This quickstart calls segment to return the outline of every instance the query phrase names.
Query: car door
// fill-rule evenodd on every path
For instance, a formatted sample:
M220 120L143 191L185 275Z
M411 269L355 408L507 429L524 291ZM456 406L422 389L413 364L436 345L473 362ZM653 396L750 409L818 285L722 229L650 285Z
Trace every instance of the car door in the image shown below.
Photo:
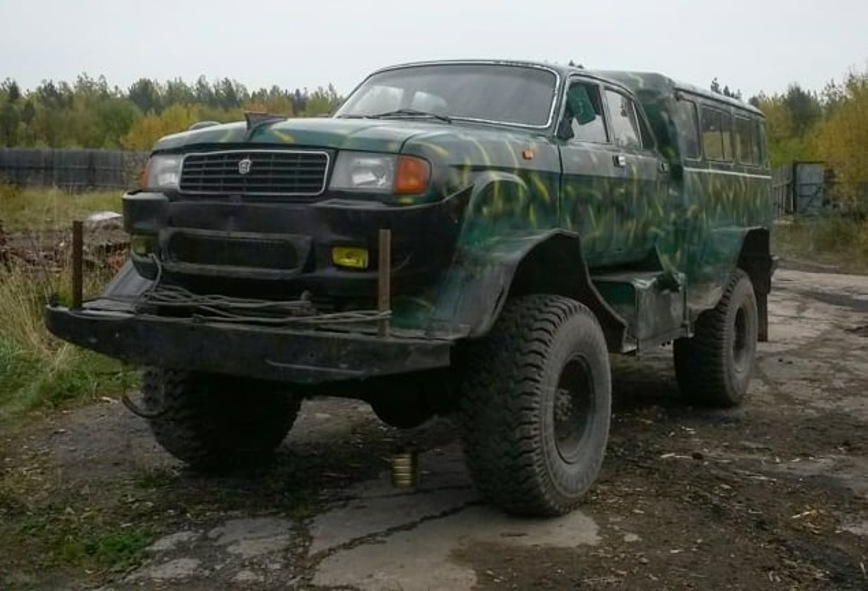
M620 89L607 86L604 92L615 152L614 165L622 171L623 187L612 196L617 214L616 235L613 246L623 260L634 260L644 258L654 249L655 239L665 233L671 212L667 211L668 183L668 167L657 151L654 139L640 106L629 94Z
M562 168L561 207L562 226L577 232L581 237L584 256L591 267L614 264L622 260L620 249L618 205L626 200L626 168L618 164L618 156L623 155L623 150L614 144L604 102L604 89L596 80L574 77L568 81L558 132Z

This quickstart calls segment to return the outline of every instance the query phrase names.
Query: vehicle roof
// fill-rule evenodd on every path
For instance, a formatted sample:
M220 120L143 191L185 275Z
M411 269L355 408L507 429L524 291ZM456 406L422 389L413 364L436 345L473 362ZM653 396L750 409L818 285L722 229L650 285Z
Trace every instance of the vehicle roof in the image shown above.
M556 72L563 78L574 74L585 75L625 87L635 93L641 90L649 91L663 95L670 95L679 90L741 109L762 117L762 111L743 101L699 87L693 84L675 80L659 73L615 70L594 70L559 64L529 60L479 59L458 59L456 60L436 60L398 64L381 69L381 71L405 67L445 64L495 64L545 68Z
M671 94L676 91L681 91L700 96L707 99L730 105L736 108L750 112L759 116L763 116L763 112L747 102L702 88L690 83L675 80L659 73L649 72L619 71L593 71L599 76L616 81L627 87L635 93L641 90L647 90L664 94Z

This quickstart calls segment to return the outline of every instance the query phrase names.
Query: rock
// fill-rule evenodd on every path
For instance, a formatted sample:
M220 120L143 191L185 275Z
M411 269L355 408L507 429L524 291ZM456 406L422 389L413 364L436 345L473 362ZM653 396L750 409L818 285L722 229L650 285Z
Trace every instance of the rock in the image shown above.
M251 570L246 569L237 573L233 580L239 583L254 583L263 582L264 578L262 575L258 574Z
M89 214L84 221L84 227L89 230L106 229L123 229L123 218L122 214L110 211L102 211Z
M182 531L162 537L148 547L146 551L153 552L162 552L174 550L178 545L191 542L201 535L199 532L187 531Z
M139 571L130 576L128 580L133 581L147 579L162 581L184 579L190 577L196 573L199 567L200 561L195 559L185 558L179 558L160 565L155 565Z

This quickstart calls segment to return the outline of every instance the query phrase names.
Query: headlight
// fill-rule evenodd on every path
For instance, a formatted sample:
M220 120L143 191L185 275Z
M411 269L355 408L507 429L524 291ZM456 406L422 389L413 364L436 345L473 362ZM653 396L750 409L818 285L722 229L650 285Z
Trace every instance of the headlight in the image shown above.
M335 164L330 187L334 190L391 193L393 188L396 159L395 155L378 155L355 152L340 152Z
M183 155L155 155L149 160L143 176L143 189L150 190L177 190L179 186L181 168L181 164L183 159Z
M410 156L402 156L345 151L340 152L336 161L330 185L330 190L404 194L423 194L427 188L430 177L430 166L426 160Z

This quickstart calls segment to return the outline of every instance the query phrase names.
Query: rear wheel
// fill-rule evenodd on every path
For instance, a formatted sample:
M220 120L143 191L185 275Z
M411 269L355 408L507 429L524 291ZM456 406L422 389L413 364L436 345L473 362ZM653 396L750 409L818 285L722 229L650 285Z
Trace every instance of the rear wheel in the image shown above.
M300 407L300 399L285 393L285 386L275 383L222 375L196 373L158 368L149 368L144 371L142 385L143 399L146 409L155 415L147 420L157 441L166 451L196 469L208 471L239 468L265 463L271 456L273 451L283 440L292 426Z
M693 337L676 340L674 347L674 359L677 379L682 396L690 402L712 406L731 407L740 404L746 395L755 363L757 344L758 324L757 301L749 276L742 269L737 269L730 279L719 302L716 307L700 314L695 325Z
M550 295L534 295L510 299L489 336L469 345L462 360L460 387L462 440L470 469L483 496L510 513L541 516L564 514L577 506L596 478L603 460L608 437L611 409L611 384L609 360L605 339L596 318L585 306L571 299Z

